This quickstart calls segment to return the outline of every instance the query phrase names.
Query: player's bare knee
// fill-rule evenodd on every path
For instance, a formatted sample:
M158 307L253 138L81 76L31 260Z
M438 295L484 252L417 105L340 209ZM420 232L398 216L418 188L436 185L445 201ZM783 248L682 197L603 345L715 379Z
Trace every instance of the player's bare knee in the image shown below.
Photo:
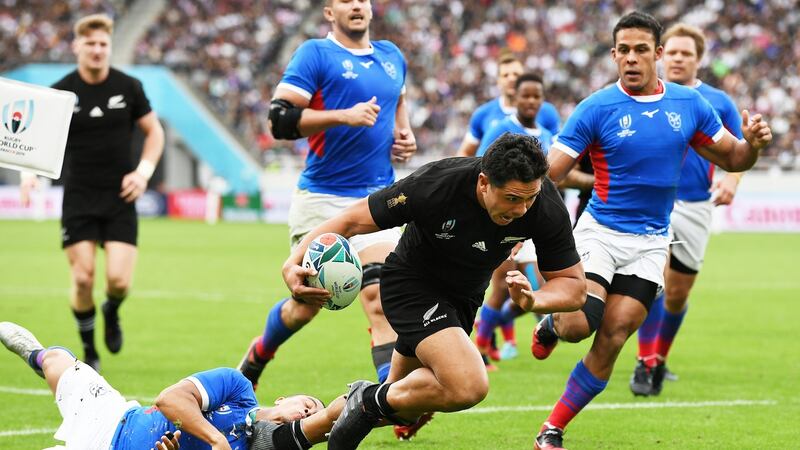
M90 269L88 270L79 270L73 269L72 274L73 282L76 288L80 292L90 292L93 290L94 282L94 271Z
M117 296L123 296L127 293L130 288L131 283L131 279L129 276L121 274L109 274L107 277L107 289L110 294Z
M481 402L488 395L489 387L488 379L485 377L476 377L475 381L466 377L458 387L452 388L449 396L450 402L449 411L457 411L470 408Z

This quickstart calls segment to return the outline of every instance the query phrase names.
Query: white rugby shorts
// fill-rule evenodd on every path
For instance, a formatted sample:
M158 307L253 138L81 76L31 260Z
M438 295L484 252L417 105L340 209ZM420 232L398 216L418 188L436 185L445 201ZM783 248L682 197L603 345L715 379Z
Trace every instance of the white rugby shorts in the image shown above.
M659 235L642 235L622 232L614 230L599 223L588 212L584 212L580 217L573 233L577 250L580 255L585 273L597 274L611 284L615 274L632 275L656 283L660 290L664 284L664 269L668 258L670 237Z
M141 406L135 401L128 401L91 367L80 361L76 361L74 365L64 372L58 382L56 392L56 402L63 420L54 437L58 440L65 441L67 450L108 450L120 420L126 411L131 408Z
M714 205L709 201L688 202L679 200L674 203L674 208L671 214L671 226L670 230L673 242L671 246L672 255L683 264L692 270L699 271L702 266L707 245L709 241L711 232L712 216Z
M335 216L361 198L353 197L344 197L327 194L313 193L306 190L295 189L292 197L288 220L291 248L294 249L308 232L323 222ZM367 234L352 236L349 240L354 249L359 252L372 245L385 242L396 244L400 240L401 232L398 227Z

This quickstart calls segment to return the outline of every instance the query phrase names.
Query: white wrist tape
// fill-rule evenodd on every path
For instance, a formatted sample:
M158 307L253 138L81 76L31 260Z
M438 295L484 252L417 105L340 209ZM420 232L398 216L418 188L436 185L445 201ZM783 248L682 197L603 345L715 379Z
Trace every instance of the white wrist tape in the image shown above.
M155 170L155 165L148 160L142 159L139 164L136 170L139 174L143 176L148 181L152 176Z

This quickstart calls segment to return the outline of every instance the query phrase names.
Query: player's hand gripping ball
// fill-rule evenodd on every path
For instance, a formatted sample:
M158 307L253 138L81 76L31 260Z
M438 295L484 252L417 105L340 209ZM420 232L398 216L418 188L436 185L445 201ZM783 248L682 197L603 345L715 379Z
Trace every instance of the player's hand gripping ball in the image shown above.
M331 297L324 306L326 309L337 310L347 307L356 297L360 293L362 278L362 269L358 254L354 251L346 238L334 233L325 233L314 239L309 246L304 256L302 266L308 268L312 267L318 272L317 276L307 277L306 282L309 286L325 289L331 293Z

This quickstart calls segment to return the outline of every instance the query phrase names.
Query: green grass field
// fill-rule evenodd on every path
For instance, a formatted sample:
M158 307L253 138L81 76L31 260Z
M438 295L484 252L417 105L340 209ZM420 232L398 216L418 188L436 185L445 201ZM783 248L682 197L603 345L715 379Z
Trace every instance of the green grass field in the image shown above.
M800 273L796 257L800 244L800 235L760 235L726 234L712 237L705 268L695 288L689 312L670 359L670 368L681 376L679 382L667 383L661 397L646 399L632 397L627 386L635 355L635 338L626 346L608 388L570 425L564 442L570 449L623 448L798 448L800 437L800 347L797 343L800 293ZM260 224L221 224L214 226L189 222L146 220L140 226L140 254L133 291L122 310L125 345L120 355L110 355L101 348L103 375L125 395L147 401L155 397L161 389L194 372L216 366L235 366L253 335L260 334L267 309L286 293L278 270L287 252L286 227ZM361 448L399 449L530 449L535 432L562 391L569 372L588 347L588 343L563 345L545 362L534 360L527 351L534 318L526 316L517 322L521 357L500 363L500 371L491 374L490 396L470 413L440 414L411 442L396 442L389 428L374 430ZM69 282L66 260L59 247L57 222L0 222L0 320L16 321L32 330L46 345L61 344L79 350L79 341L67 302ZM304 392L318 396L326 401L345 391L347 381L374 376L368 345L367 323L358 304L340 312L325 311L309 326L284 345L266 371L257 394L261 403L270 404L278 395ZM3 350L0 354L0 449L41 449L58 443L51 437L61 420L44 383L14 355ZM101 264L95 291L99 303L104 288Z

